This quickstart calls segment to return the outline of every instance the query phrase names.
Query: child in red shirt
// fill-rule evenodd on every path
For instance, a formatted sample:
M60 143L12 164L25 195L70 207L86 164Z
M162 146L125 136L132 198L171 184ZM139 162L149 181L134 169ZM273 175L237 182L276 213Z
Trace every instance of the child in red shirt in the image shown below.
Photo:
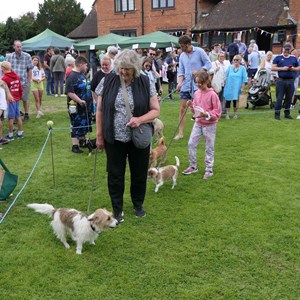
M22 97L22 91L23 93L21 82L19 77L16 73L12 71L11 63L6 61L1 63L1 68L4 75L1 79L7 84L13 99L8 100L8 121L9 133L7 137L10 140L14 140L13 131L13 124L15 118L18 126L18 131L16 137L19 138L23 138L23 133L22 122L20 114L19 102Z
M10 141L2 136L3 133L2 130L3 125L2 123L2 119L4 119L4 115L7 109L7 103L12 97L6 83L4 81L0 80L0 145L6 144Z

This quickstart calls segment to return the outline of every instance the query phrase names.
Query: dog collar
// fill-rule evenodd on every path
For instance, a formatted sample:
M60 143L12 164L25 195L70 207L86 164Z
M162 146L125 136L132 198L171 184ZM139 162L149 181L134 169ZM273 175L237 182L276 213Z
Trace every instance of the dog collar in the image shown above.
M91 224L90 225L91 229L95 232L96 232L96 228Z

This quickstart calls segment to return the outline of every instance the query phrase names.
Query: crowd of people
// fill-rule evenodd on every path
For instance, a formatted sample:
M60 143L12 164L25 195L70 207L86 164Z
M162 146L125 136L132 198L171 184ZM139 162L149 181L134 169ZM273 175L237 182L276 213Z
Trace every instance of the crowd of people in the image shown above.
M100 149L105 149L107 157L108 187L115 218L120 222L124 221L123 202L126 164L128 160L131 174L131 185L130 192L135 215L139 217L145 216L143 205L145 195L150 146L140 149L131 141L131 130L143 124L150 123L159 115L163 89L163 81L168 80L168 98L173 101L175 92L179 93L180 103L178 122L178 132L173 139L178 141L183 138L187 108L193 113L194 124L188 143L189 167L182 172L185 176L198 172L197 161L197 147L201 138L205 140L205 172L202 179L207 179L213 176L214 157L214 147L217 123L223 113L229 121L231 102L233 106L233 118L238 119L238 103L240 95L256 81L260 69L265 68L270 79L276 82L275 120L279 120L284 98L284 118L291 119L290 109L295 103L300 70L299 61L299 53L289 42L284 45L282 54L273 58L273 54L270 50L263 57L254 39L248 45L236 39L226 47L215 43L210 51L194 46L189 36L183 34L178 41L180 48L167 53L155 48L128 50L120 50L114 46L108 47L107 51L91 52L88 59L69 49L48 48L43 56L31 56L22 50L22 43L18 40L14 42L14 52L8 54L1 64L0 97L0 145L5 144L17 138L23 138L23 121L29 121L29 96L31 90L35 102L36 118L40 118L44 115L42 105L44 85L46 89L46 96L67 97L67 105L71 128L71 152L78 154L83 152L81 148L86 147L86 134L92 130L92 121L96 120L96 146ZM8 135L3 137L3 127L4 111L8 121ZM17 131L13 126L17 123ZM23 103L22 109L19 102Z
M183 138L185 118L185 112L187 100L192 99L193 95L197 88L193 81L193 72L203 69L209 73L213 88L218 95L221 102L222 112L226 119L230 119L230 107L232 102L234 111L233 118L238 119L238 103L241 93L248 92L251 87L257 83L260 69L265 69L270 83L275 83L276 89L275 120L280 120L280 111L284 102L284 114L285 118L291 119L290 108L294 108L295 104L299 97L298 93L300 56L300 51L293 48L292 43L288 42L284 43L282 55L273 55L272 51L260 51L255 40L250 40L248 46L240 40L236 39L226 47L216 42L210 50L192 46L190 37L185 36L179 37L180 50L178 54L170 53L165 61L167 72L174 69L174 63L178 65L175 79L176 83L176 91L180 93L181 106L179 116L179 130L174 139L177 140ZM172 90L174 77L168 75L169 83L169 95L172 95ZM300 109L297 118L300 119ZM196 57L197 64L193 61Z
M0 145L6 144L16 138L23 138L23 122L29 121L29 103L30 93L32 93L34 99L36 111L36 118L41 118L44 114L42 108L42 101L44 94L44 85L46 89L46 95L58 97L58 93L62 97L66 97L65 90L65 86L66 78L75 66L75 59L78 55L77 51L70 52L67 46L63 51L56 48L49 47L44 54L32 56L22 50L22 42L19 40L15 40L13 46L14 51L11 53L7 52L5 56L1 55L0 86L1 93L0 104ZM6 136L3 135L3 121L7 117L8 128L8 132ZM18 130L16 131L14 124L17 124ZM19 105L22 101L22 107Z

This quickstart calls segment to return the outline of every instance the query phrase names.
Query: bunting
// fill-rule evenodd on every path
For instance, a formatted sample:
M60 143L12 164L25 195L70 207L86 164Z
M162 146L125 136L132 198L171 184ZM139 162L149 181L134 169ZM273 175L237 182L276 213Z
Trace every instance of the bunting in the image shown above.
M199 37L209 35L217 35L219 36L226 35L226 36L235 34L242 33L246 34L248 31L251 35L252 32L260 33L262 35L266 35L266 36L270 35L272 39L275 33L269 32L258 27L253 27L255 28L250 28L246 30L236 31L208 31L199 33ZM296 36L300 37L300 32L299 34L295 34L289 35L286 37Z

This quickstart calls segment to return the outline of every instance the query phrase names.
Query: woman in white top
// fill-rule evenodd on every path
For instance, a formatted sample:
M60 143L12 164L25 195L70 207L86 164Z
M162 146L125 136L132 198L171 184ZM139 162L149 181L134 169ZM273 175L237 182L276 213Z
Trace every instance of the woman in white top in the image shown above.
M217 60L213 62L212 63L212 67L209 73L213 75L212 82L212 86L215 91L218 95L222 105L222 112L225 113L225 104L223 94L225 83L225 77L226 71L230 64L229 60L225 60L225 54L224 52L220 52L217 56Z
M272 67L273 55L272 51L268 51L266 54L265 59L264 58L261 62L258 70L254 77L254 80L257 80L258 78L258 74L260 70L260 69L265 68L267 71L269 76L269 80L272 81L274 81L277 76L278 78L278 73L275 71L271 71Z
M152 69L152 61L149 57L145 57L142 63L142 68L141 73L144 75L148 76L150 82L150 86L151 85L155 87L156 78L154 73Z

